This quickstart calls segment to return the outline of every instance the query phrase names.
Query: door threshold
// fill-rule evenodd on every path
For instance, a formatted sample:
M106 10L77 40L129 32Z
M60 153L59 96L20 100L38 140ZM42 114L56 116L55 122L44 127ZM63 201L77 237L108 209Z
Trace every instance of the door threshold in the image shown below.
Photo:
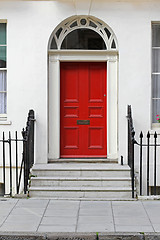
M101 158L61 158L59 159L50 159L49 158L48 163L118 163L118 159Z

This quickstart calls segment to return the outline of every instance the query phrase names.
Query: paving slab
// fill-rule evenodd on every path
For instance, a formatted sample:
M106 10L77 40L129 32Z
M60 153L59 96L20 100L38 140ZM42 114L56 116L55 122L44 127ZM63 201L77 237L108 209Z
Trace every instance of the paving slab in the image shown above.
M28 206L26 207L16 207L12 210L11 215L24 215L22 216L29 215L42 216L44 214L45 208L29 208Z
M92 208L88 209L81 209L80 207L79 215L82 216L108 216L110 215L111 217L112 213L111 209L95 209L97 208L90 209Z
M44 215L45 216L65 216L72 217L76 217L78 213L78 209L72 209L74 210L66 209L47 209Z
M145 225L147 226L143 225L135 225L137 226L133 225L126 225L128 226L124 225L116 225L115 228L116 232L127 232L125 233L130 232L137 232L141 233L146 232L154 232L154 230L152 226L150 225L151 226Z
M143 217L139 216L135 217L130 216L128 217L124 217L118 216L120 217L114 217L115 226L116 225L126 225L124 226L132 225L137 226L139 225L150 226L151 224L150 220L146 217Z
M113 217L111 216L107 216L108 215L104 216L79 216L78 220L78 224L102 224L107 223L114 224Z
M10 214L5 220L3 224L1 225L0 230L1 231L12 231L16 232L21 231L25 232L26 231L30 231L28 232L34 231L36 232L41 220L41 216L31 215L14 215Z
M153 215L148 215L148 218L152 224L156 224L160 223L160 216L157 216L157 213Z
M113 206L119 206L117 205L124 206L136 206L141 205L141 201L136 201L138 200L134 201L122 201L124 200L120 201L118 199L115 201L111 201ZM131 203L135 202L134 203L134 204Z
M49 205L54 205L65 206L70 207L71 205L71 207L79 205L79 201L73 201L67 200L69 201L63 200L50 200L49 203Z
M87 209L96 207L96 208L100 209L98 208L104 208L102 209L106 208L105 209L111 206L111 201L81 201L81 208Z
M136 211L136 212L141 211L139 212L144 213L144 208L142 204L142 202L138 201L140 202L131 202L119 201L121 202L116 203L118 202L112 202L112 206L115 213L116 213L116 211L121 214L124 210L124 214L125 212L128 213Z
M155 232L160 232L160 220L159 223L155 224L156 223L152 223L152 225L154 229Z
M24 207L29 206L31 209L32 207L35 208L37 207L38 208L42 207L45 208L49 202L49 200L41 199L37 200L39 199L20 199L19 201L18 199L17 206L24 206L22 207L26 206Z
M8 217L6 216L0 216L0 226L2 226L2 225L6 219Z
M62 216L58 217L60 216L52 216L46 217L44 216L41 222L41 225L64 225L62 226L67 225L65 226L72 225L76 225L77 221L77 218L75 217L71 217L65 216L67 217Z
M6 224L6 222L9 223L14 223L12 224L26 222L26 223L30 222L28 223L33 223L37 222L41 220L41 216L33 215L14 215L10 214L7 218L5 222Z
M74 225L68 226L64 225L58 226L60 225L40 225L39 229L38 227L38 232L46 232L44 233L49 232L75 232L76 230L76 226Z
M105 231L110 232L114 232L114 225L112 224L101 223L101 224L99 223L100 224L95 223L97 224L92 224L93 223L89 224L78 224L77 232L107 232Z
M9 207L8 209L8 206L4 206L4 208L2 209L0 209L0 216L8 216L6 215L10 214L11 210L12 212L13 206L11 208Z
M30 232L28 233L32 232L36 232L37 230L37 226L35 226L28 224L24 224L24 223L21 225L13 225L15 224L11 225L5 224L0 228L0 231L6 232L10 231L8 232Z

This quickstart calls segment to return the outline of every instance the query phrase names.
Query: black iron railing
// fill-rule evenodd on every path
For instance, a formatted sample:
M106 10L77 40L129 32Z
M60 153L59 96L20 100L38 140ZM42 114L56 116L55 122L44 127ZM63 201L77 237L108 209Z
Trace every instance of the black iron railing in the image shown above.
M140 180L140 195L144 194L143 193L143 167L144 169L143 162L144 158L143 157L144 150L146 149L146 157L147 161L146 166L146 173L147 171L146 180L147 180L146 185L147 195L148 197L150 193L149 190L150 184L150 180L153 180L153 185L152 183L153 189L153 195L157 195L157 159L159 155L158 151L157 151L160 146L160 144L157 143L158 135L156 131L155 132L154 134L153 134L148 131L147 135L146 136L146 143L143 142L144 136L145 135L141 132L139 136L140 140L140 143L136 143L140 148L140 172L139 176ZM153 166L153 169L151 173L150 170L150 164L154 165ZM150 179L150 175L152 174L152 179Z
M131 169L132 185L132 198L134 198L134 192L135 192L134 190L135 186L134 186L135 181L134 164L134 145L136 141L135 140L135 133L133 123L132 114L132 110L130 105L128 105L128 117L127 115L128 121L128 165L129 165Z
M6 135L3 131L3 137L0 141L1 144L2 142L2 146L3 178L3 195L8 195L12 196L13 194L13 181L14 181L16 188L16 189L15 193L19 194L20 193L20 189L22 182L22 175L23 177L23 184L22 188L24 193L26 194L29 180L30 169L32 166L34 162L34 123L35 119L34 112L33 110L30 110L28 114L27 122L26 124L26 128L22 130L22 138L18 138L18 132L16 131L13 138L12 139L13 133L12 135L10 131L7 138L6 139ZM13 170L15 170L15 180L13 177ZM9 190L6 189L6 185L8 185L9 183ZM6 174L6 172L9 167L9 174ZM19 165L19 158L21 158L20 161L20 168Z
M134 187L135 177L135 161L134 157L135 153L135 145L138 146L139 156L139 160L138 164L139 170L139 195L145 195L149 196L150 194L150 186L152 185L153 187L153 194L157 196L157 157L160 156L157 150L160 146L157 142L157 138L158 136L157 131L153 134L148 131L146 135L146 140L144 140L144 135L142 131L140 132L139 137L139 143L135 138L135 133L133 125L132 112L131 106L129 104L128 106L128 164L131 168L132 186L132 197L134 198L134 192L135 185ZM151 164L153 168L151 173ZM152 180L152 184L150 184L150 180ZM142 175L144 174L145 176ZM151 178L152 175L152 179Z

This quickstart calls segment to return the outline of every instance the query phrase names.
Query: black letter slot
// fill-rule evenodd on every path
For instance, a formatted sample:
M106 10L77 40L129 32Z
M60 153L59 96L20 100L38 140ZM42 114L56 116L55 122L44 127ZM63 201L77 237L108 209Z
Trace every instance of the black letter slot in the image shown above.
M77 125L90 125L90 120L77 120Z

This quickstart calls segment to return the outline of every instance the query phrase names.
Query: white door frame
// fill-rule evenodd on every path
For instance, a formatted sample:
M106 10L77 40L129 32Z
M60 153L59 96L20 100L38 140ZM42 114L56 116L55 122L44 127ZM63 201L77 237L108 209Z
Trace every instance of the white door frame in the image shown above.
M114 50L113 51L101 50L97 51L91 50L49 50L49 67L48 96L49 94L48 103L48 117L49 121L48 130L48 159L60 159L60 61L68 61L77 62L83 61L89 62L93 61L96 62L101 61L106 62L107 70L107 158L114 159L118 159L118 52Z

